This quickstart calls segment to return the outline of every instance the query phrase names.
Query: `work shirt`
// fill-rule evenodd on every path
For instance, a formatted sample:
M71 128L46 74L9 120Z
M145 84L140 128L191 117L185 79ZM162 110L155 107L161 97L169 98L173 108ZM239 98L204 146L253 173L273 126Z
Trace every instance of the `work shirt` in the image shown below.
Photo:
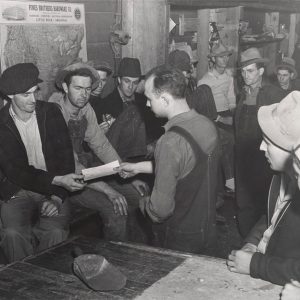
M266 249L268 245L270 239L278 223L287 209L290 203L286 204L292 199L292 195L293 187L286 179L283 175L281 178L280 190L270 225L264 233L258 245L257 250L259 252L265 254Z
M168 121L164 127L166 132L158 141L155 150L155 181L151 197L147 201L145 207L147 212L153 221L157 222L161 222L172 214L175 207L175 203L174 199L176 190L177 182L191 172L195 164L195 157L192 149L189 143L181 136L173 132L167 132L173 126L179 126L187 130L194 136L196 140L206 140L205 144L201 145L204 152L209 153L215 145L213 141L216 137L216 129L213 124L201 121L206 117L198 115L193 109L189 111L179 114Z
M61 108L62 113L67 124L68 124L70 119L76 120L80 120L83 118L85 118L87 122L87 128L84 135L84 139L97 157L104 163L108 163L117 160L121 161L117 153L110 143L105 135L104 131L99 127L95 113L93 109L88 102L84 107L80 109L77 115L71 115L66 106L66 102L62 93L59 95L51 96L48 102L53 102L58 104Z
M198 82L197 86L204 84L208 85L211 88L216 106L217 112L227 111L236 108L236 98L234 90L234 82L233 77L228 69L225 69L225 73L221 74L214 68L205 74Z
M10 105L9 112L20 134L23 143L25 147L28 159L28 164L33 166L37 169L41 169L42 170L47 171L44 155L42 149L42 144L35 111L31 115L30 119L25 122L20 119L15 113Z

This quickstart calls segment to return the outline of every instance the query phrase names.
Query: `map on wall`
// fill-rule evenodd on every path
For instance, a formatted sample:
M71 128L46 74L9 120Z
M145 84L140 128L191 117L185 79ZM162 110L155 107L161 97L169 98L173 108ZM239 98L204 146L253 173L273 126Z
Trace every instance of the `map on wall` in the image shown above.
M40 77L44 82L40 84L41 90L41 98L46 101L55 89L54 84L54 80L58 70L78 60L87 61L84 5L76 3L24 1L6 1L0 0L0 38L1 46L0 50L1 58L1 71L17 63L28 62L34 63L40 69Z

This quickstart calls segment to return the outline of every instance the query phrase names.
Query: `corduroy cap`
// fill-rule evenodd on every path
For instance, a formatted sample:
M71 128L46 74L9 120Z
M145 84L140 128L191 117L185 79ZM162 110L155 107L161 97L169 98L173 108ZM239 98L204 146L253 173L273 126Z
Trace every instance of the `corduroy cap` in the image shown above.
M74 273L89 287L94 290L99 291L105 291L120 290L125 286L127 279L118 269L106 260L103 256L95 254L84 254L79 256L74 259L73 268Z
M190 72L191 70L191 61L190 57L186 51L180 50L174 50L169 54L168 61L168 65L169 65L182 71Z
M141 72L141 68L139 59L135 58L123 57L119 64L119 66L118 71L116 75L116 76L121 77L126 77L139 78L143 77L142 73Z
M43 81L39 77L39 71L37 67L32 63L19 63L8 68L3 72L0 78L0 91L5 95L14 95L27 92L30 89L35 86L39 83Z
M292 150L294 145L300 138L300 91L293 91L283 98L280 103L276 103L271 105L261 107L258 112L258 121L261 128L264 134L272 143L285 150L290 151Z

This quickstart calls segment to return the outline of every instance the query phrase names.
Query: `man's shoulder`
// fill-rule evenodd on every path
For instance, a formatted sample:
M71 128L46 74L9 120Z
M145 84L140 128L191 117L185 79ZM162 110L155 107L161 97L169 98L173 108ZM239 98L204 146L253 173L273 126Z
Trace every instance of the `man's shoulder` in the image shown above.
M121 97L120 95L117 86L111 93L104 97L101 101L109 101L113 99L120 99L121 101Z

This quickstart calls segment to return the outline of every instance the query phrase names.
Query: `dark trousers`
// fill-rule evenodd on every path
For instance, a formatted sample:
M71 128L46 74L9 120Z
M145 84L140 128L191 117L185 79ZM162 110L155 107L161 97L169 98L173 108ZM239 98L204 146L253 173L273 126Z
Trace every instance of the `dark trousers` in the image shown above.
M261 132L257 122L257 110L255 106L251 106L243 105L242 109L239 116L236 140L236 198L238 209L238 215L237 213L239 229L242 237L246 237L261 216L267 212L267 204L268 192L272 176L272 173L263 152L259 150L262 139Z
M1 246L9 262L19 260L38 251L45 249L63 241L67 238L69 231L69 223L70 217L68 201L65 201L61 207L58 216L48 217L44 217L40 215L40 210L42 203L46 200L44 196L39 194L24 190L21 190L11 199L7 202L3 202L1 206L1 220L2 224L1 235Z

